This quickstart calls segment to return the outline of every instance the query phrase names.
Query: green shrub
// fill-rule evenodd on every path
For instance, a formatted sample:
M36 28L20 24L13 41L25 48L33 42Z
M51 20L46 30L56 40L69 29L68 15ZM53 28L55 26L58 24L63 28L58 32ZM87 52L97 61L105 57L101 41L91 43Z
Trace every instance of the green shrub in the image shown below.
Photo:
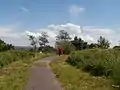
M110 77L117 83L120 85L120 69L119 71L120 65L120 50L110 49L104 50L106 49L101 50L103 49L89 49L91 50L76 51L71 53L67 61L70 64L76 67L77 68L82 68L82 70L89 72L93 75L96 76L101 76L103 75L107 77L109 76Z
M0 67L6 66L7 65L15 61L21 60L30 59L31 57L35 57L35 53L33 52L22 50L10 50L12 51L0 52Z
M76 49L75 48L75 47L71 42L67 41L60 41L59 43L58 41L56 45L57 47L56 46L57 50L59 46L61 46L63 51L63 54L69 54ZM57 53L58 55L58 52Z

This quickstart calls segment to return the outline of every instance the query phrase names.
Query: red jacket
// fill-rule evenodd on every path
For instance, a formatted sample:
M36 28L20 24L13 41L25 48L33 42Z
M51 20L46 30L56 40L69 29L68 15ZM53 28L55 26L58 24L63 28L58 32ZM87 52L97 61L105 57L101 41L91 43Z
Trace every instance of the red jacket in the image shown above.
M63 54L62 53L62 48L60 48L58 49L59 53Z

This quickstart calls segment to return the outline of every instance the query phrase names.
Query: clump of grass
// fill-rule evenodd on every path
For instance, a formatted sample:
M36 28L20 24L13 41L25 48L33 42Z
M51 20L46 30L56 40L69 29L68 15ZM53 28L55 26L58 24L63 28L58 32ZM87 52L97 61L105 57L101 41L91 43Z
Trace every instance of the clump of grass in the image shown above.
M24 90L25 84L26 86L27 79L29 75L27 74L29 74L28 71L28 67L27 67L21 66L23 67L18 67L18 69L14 70L11 71L13 72L10 72L7 74L0 76L0 90Z

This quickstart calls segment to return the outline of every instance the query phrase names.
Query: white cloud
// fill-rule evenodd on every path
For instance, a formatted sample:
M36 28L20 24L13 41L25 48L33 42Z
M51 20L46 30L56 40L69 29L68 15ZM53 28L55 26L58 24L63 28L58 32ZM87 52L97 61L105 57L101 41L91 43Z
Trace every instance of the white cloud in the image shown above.
M70 23L65 23L67 24L53 25L55 24L49 25L45 28L39 29L38 29L35 31L41 33L39 32L44 31L48 33L49 37L50 45L54 45L56 38L54 37L58 34L59 30L64 30L68 32L72 38L76 35L76 36L80 37L84 40L88 42L88 43L97 42L98 39L100 35L104 36L106 39L110 40L112 44L110 45L112 46L117 45L117 44L119 40L120 34L117 33L116 30L111 29L107 28L102 28L91 26L84 26L82 30L81 27L78 25L77 25Z
M69 13L75 15L77 15L85 10L85 8L83 7L81 7L77 5L71 5L69 8Z
M114 30L115 29L106 28L102 28L91 26L84 26L83 29L78 25L77 25L70 23L65 23L67 24L63 24L57 25L53 24L49 25L45 28L41 28L34 30L32 30L32 32L28 30L24 31L26 32L20 32L22 33L15 31L16 29L12 27L0 27L0 38L4 39L6 42L11 43L15 45L31 45L28 43L30 43L28 38L27 35L32 35L36 37L38 37L42 31L44 31L48 33L50 45L54 46L55 41L56 39L56 35L58 35L59 30L64 30L68 32L72 38L76 35L76 36L80 37L84 40L90 43L95 42L96 42L101 34L103 36L112 42L111 46L118 45L118 42L120 37L120 33L117 32L120 32L118 28L118 31Z
M65 24L57 25L51 24L53 25L48 25L48 27L40 29L38 29L35 31L40 33L42 31L48 32L47 33L49 37L50 45L54 45L56 38L57 33L58 35L59 30L64 30L68 32L72 38L73 39L75 35L80 37L89 42L93 42L94 41L94 37L93 39L90 35L84 35L86 36L82 35L82 31L80 26L78 25L76 25L71 23L67 23ZM41 34L31 32L29 31L26 32L31 35L36 36L36 37L40 35Z
M49 29L56 31L61 30L65 30L69 32L71 34L75 34L76 35L81 33L81 29L80 26L70 23L66 23L68 24L55 25L49 25L48 28Z
M16 46L30 46L30 44L29 39L24 36L19 37L21 38L17 38L9 37L11 38L6 37L0 38L3 40L7 43L12 44Z
M5 26L6 27L0 27L0 39L4 40L5 42L14 44L15 45L19 45L17 46L22 45L29 45L29 43L27 39L23 34L18 32L19 31L15 31L15 28L13 28Z
M41 34L40 33L36 33L28 31L25 31L25 35L30 35L36 37L36 38L40 36Z
M20 7L20 10L25 11L23 12L28 12L29 10L25 7Z
M13 29L9 28L6 28L0 27L0 37L9 37L7 38L11 37L15 38L19 38L19 37L18 33L14 32Z
M115 30L114 30L107 28L103 28L91 27L87 26L83 28L85 30L82 32L86 33L85 32L90 34L101 35L106 35L115 34L116 33Z
M80 36L81 38L89 43L95 42L95 39L89 35L85 34L87 35L82 35Z
M85 35L88 34L94 38L96 42L98 40L99 36L102 36L109 40L111 43L111 47L115 46L113 45L118 45L118 42L120 37L120 33L117 33L119 32L115 29L106 28L102 28L91 26L86 26L83 28L83 32L81 32Z

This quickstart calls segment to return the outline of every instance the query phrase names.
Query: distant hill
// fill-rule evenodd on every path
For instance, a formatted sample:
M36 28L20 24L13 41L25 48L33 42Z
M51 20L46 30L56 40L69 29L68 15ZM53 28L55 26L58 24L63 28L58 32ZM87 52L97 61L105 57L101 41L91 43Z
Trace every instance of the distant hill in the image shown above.
M29 46L15 46L14 45L15 49L22 50L27 50L33 48Z

